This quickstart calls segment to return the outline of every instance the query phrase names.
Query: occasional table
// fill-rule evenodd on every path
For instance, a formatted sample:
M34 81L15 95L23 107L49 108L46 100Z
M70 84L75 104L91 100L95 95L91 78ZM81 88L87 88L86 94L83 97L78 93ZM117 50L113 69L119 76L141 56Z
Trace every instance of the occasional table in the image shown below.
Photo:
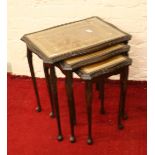
M55 114L57 119L58 129L58 140L62 140L63 138L61 130L60 120L59 113L59 107L57 93L57 80L54 67L60 64L59 62L69 58L77 56L95 52L114 45L121 43L127 43L131 39L131 35L124 32L113 25L105 21L98 17L91 17L89 18L57 26L24 35L21 40L25 42L27 46L27 56L34 87L37 100L37 111L41 111L41 107L40 102L34 71L32 59L32 53L34 53L40 57L43 61L44 70L45 74L51 102L52 109L55 109ZM70 91L71 87L69 80L73 79L70 71L66 72L67 90ZM72 103L73 103L72 99L69 99L69 105L73 107ZM48 73L50 68L50 74ZM53 115L53 113L50 114Z

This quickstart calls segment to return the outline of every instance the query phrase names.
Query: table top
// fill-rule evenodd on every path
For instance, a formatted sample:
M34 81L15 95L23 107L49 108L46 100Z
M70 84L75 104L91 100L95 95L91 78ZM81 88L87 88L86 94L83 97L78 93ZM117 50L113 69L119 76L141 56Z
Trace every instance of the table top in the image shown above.
M97 51L99 47L100 49L109 46L131 39L131 35L128 34L119 29L113 25L106 22L101 19L102 18L96 17L92 17L78 21L57 26L36 32L28 34L26 34L21 38L27 45L30 50L38 55L44 62L53 63L69 58L74 56L81 55L92 52Z
M131 65L132 61L132 59L128 57L120 55L116 56L115 56L111 58L100 62L85 66L81 68L77 71L76 72L82 79L86 80L90 80L100 75L106 74L112 72L114 70L118 69L127 65Z

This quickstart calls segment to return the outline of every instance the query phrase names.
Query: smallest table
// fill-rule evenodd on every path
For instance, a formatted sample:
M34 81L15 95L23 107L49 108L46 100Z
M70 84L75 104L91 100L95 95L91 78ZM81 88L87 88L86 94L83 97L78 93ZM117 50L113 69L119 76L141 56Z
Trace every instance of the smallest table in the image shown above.
M118 125L119 129L123 129L123 125L121 121L121 118L125 118L126 117L125 112L125 106L126 90L127 86L128 70L128 66L131 65L132 60L130 58L120 55L119 55L104 61L89 65L86 66L81 68L77 71L75 72L85 81L86 101L87 108L88 122L88 139L87 143L90 144L92 144L93 140L92 139L91 129L92 121L92 95L93 97L92 90L92 83L98 81L103 81L103 79L116 74L120 74L121 91L120 96L120 100L118 118ZM102 87L103 89L101 82L100 83L100 88L101 107L101 111L104 111L103 99L104 100L102 92L103 92Z

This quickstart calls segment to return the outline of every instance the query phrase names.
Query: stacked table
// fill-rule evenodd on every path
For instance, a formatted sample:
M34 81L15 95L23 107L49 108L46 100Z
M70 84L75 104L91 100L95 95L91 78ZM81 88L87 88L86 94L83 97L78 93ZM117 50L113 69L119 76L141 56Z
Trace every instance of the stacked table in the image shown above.
M51 116L56 116L58 128L58 141L63 139L61 128L59 113L59 107L57 93L57 80L55 72L55 67L59 67L66 77L65 80L66 91L68 98L68 104L70 116L71 134L70 141L73 142L75 141L74 128L76 121L76 113L72 85L73 79L72 75L74 71L84 80L90 81L85 85L89 86L93 79L99 77L100 80L96 80L97 85L100 86L103 82L101 76L106 74L106 78L112 74L117 74L119 73L125 77L122 84L123 88L127 81L127 75L128 67L131 63L131 59L128 57L129 45L127 45L128 41L131 39L131 35L124 32L113 25L104 21L104 20L98 17L91 17L86 19L57 26L36 32L24 35L21 39L27 44L27 56L31 74L33 81L34 88L37 100L37 111L41 111L41 107L35 76L33 65L32 57L32 53L34 53L40 57L43 61L43 65L48 88L51 104L52 109ZM126 90L127 89L123 89L123 98L122 104L120 104L120 108L119 115L123 115ZM88 108L88 124L92 123L91 122L90 108ZM87 143L92 144L92 138L90 137ZM101 95L101 100L103 103L103 95ZM91 131L91 126L90 124L88 130ZM85 97L87 101L87 98L90 102L90 98ZM90 89L87 90L91 93Z

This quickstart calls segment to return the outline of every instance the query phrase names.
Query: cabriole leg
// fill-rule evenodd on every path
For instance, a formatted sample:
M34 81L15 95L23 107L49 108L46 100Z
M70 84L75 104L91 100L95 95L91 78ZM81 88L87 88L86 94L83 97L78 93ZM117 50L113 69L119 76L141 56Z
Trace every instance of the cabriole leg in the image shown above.
M88 137L87 142L88 144L92 144L93 143L92 134L92 81L87 81L85 82L85 86L86 100L87 113L88 117Z
M43 63L44 72L47 85L47 87L50 99L51 107L50 117L55 117L55 110L54 107L55 109L54 104L52 100L52 96L51 87L50 79L49 70L49 66L45 63Z
M52 101L53 101L56 112L56 117L58 129L58 135L57 139L60 141L64 140L63 139L61 128L60 118L59 109L58 99L57 88L57 80L55 72L54 65L50 65L50 75L51 87Z
M32 58L32 53L27 47L27 57L30 70L33 84L34 89L37 101L37 104L36 111L41 112L41 107L40 100L39 96L38 89L35 76L33 65Z
M122 117L123 119L127 119L128 117L126 113L125 112L125 103L126 97L127 87L128 71L128 67L127 67L123 69L120 75L120 101L119 108L118 121L118 125L119 129L123 129L124 127L121 121Z
M66 72L66 76L65 83L67 96L68 102L68 106L69 110L70 120L71 132L70 141L71 143L75 142L74 127L74 126L76 122L76 116L75 111L74 98L73 94L72 81L73 81L72 76L72 72Z

